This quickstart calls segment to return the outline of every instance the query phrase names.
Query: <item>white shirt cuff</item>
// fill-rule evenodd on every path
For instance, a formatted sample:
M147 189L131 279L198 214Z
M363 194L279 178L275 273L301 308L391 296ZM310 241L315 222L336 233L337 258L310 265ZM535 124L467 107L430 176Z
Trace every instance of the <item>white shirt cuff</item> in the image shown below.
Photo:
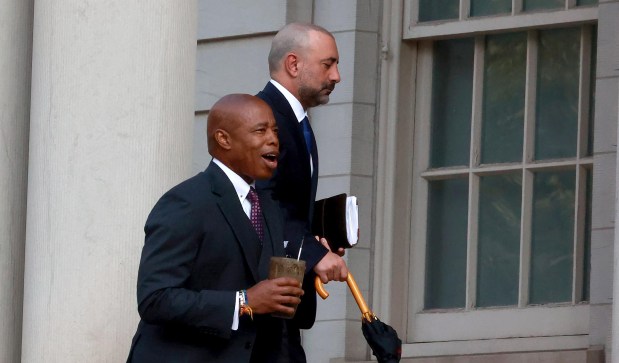
M239 322L239 293L237 290L236 294L235 305L235 309L233 319L232 327L231 329L235 331L238 330Z

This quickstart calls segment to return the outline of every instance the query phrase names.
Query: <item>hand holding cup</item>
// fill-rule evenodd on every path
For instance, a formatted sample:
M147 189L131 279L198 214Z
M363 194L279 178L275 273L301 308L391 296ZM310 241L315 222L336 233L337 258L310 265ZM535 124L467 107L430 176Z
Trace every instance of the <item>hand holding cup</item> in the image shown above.
M247 290L247 304L251 307L254 314L294 314L296 307L300 302L300 297L304 293L298 280L290 277L281 277L278 278L261 281Z
M288 281L293 280L297 285L301 293L293 291L281 297L280 302L285 306L280 308L272 313L273 316L288 319L293 318L296 311L297 306L300 302L300 296L302 296L303 292L300 288L302 284L305 273L305 262L306 261L283 257L271 257L269 272L269 281L282 281L281 279L285 279L284 281Z

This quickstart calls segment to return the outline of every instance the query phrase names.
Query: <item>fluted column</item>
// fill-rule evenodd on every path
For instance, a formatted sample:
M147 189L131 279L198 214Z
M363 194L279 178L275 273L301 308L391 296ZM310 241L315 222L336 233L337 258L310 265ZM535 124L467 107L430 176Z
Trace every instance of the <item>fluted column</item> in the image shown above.
M23 288L24 250L26 217L27 170L29 121L33 8L33 0L0 0L0 191L0 358L0 362L12 363L20 360Z
M197 0L168 0L36 0L34 12L32 95L26 250L22 362L28 363L49 362L121 362L125 360L138 319L135 292L137 270L143 238L143 226L149 210L162 192L189 175L193 122Z

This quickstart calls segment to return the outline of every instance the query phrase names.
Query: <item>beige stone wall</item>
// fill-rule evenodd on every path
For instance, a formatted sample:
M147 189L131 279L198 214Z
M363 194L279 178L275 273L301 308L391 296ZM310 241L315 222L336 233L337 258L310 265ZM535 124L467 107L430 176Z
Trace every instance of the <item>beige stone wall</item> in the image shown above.
M613 337L610 331L617 332L619 325L616 308L612 306L613 298L619 298L617 287L617 272L615 267L613 290L613 266L617 259L613 257L613 251L617 257L618 248L613 246L619 243L615 228L617 221L616 193L617 187L617 143L619 139L617 132L619 117L617 106L619 98L619 25L617 21L619 17L619 1L607 1L601 0L599 6L598 39L595 102L594 164L591 245L591 292L590 345L595 346L606 346L606 362L619 362L619 356L612 357L611 347L619 349L618 336Z

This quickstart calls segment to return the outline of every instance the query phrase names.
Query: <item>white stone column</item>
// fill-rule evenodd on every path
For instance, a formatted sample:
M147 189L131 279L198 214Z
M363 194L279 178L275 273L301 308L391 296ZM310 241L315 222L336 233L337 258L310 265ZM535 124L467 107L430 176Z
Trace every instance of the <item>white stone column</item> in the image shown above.
M56 0L35 2L34 17L32 94L24 298L22 362L124 362L138 321L135 287L145 219L156 200L169 187L189 176L192 146L197 7L196 0Z
M18 362L20 358L23 288L24 248L25 236L28 144L32 42L33 0L0 0L0 227L0 362Z

